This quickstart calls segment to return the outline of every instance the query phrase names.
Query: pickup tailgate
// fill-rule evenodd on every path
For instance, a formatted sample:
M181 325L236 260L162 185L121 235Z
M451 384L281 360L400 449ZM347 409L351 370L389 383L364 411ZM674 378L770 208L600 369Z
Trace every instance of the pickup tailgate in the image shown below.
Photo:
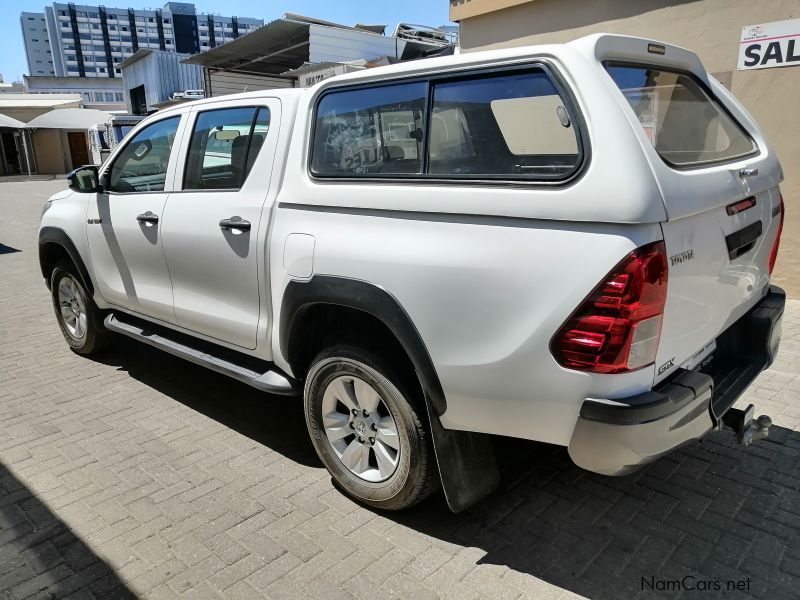
M668 293L655 367L655 382L662 380L678 367L693 368L713 358L716 337L743 315L767 292L773 252L782 222L783 207L778 185L782 176L780 166L760 132L741 106L717 83L696 67L698 60L683 69L670 65L661 66L630 63L609 63L605 66L639 123L663 197L668 220L662 226L669 267Z

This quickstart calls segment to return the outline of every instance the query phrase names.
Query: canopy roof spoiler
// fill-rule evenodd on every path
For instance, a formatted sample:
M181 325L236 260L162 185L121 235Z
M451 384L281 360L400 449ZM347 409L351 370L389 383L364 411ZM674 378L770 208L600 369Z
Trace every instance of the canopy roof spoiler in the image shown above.
M590 61L600 63L608 61L620 61L658 65L691 72L708 83L708 76L699 57L693 52L687 49L660 41L637 37L621 35L599 33L580 38L567 44L581 53Z

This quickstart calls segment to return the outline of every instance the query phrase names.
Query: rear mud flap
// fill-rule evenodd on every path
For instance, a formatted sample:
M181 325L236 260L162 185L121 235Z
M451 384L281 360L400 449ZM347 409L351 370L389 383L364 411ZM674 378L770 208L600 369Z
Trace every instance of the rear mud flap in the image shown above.
M470 507L497 489L500 479L492 444L488 435L462 431L444 429L438 417L426 401L433 443L442 485L447 503L452 512L458 513Z

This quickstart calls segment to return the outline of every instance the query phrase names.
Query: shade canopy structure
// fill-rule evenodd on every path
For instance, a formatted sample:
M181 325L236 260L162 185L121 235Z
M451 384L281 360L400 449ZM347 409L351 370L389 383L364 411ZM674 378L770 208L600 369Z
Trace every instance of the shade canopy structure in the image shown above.
M26 124L18 120L0 113L0 127L7 128L13 128L17 129L24 128Z
M88 129L98 124L105 123L111 120L112 114L107 112L94 109L74 108L66 108L64 109L55 109L38 116L27 123L24 127L33 128L64 129Z

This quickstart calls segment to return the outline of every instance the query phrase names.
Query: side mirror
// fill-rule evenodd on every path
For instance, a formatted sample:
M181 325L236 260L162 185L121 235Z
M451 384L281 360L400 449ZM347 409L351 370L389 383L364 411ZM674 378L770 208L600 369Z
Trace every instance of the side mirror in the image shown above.
M76 168L66 176L69 182L69 188L74 191L82 193L89 193L102 191L99 181L98 170L97 166L91 165L87 165Z

